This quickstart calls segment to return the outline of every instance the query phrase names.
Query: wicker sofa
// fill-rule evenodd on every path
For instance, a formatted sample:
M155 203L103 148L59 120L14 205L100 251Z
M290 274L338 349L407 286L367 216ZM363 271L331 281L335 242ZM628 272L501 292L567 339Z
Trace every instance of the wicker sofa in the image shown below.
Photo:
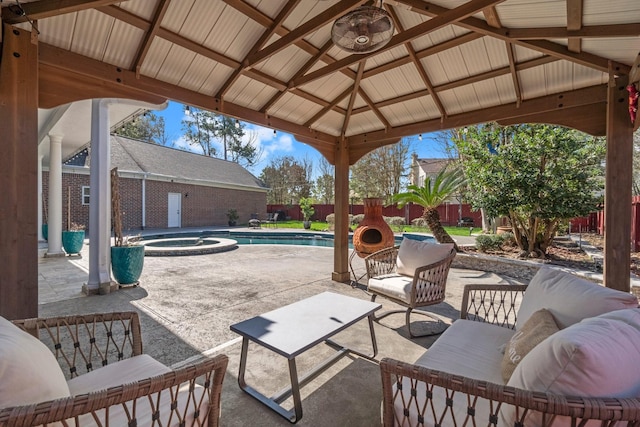
M410 363L386 358L381 361L383 389L383 421L385 426L473 426L477 425L506 426L640 426L640 310L635 296L603 287L572 275L548 268L541 268L528 285L469 285L465 287L460 319L455 321L417 361ZM543 322L539 316L548 314L555 329L539 334ZM504 368L515 361L510 377Z
M139 317L135 311L42 319L21 320L10 322L0 317L0 426L23 426L42 425L67 426L207 426L211 427L219 424L221 388L228 360L223 354L177 370L171 369L142 352Z

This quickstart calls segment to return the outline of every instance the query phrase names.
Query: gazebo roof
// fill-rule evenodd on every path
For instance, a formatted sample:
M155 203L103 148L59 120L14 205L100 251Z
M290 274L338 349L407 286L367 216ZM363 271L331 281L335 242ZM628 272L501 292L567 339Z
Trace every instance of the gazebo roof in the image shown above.
M331 26L336 19L366 2L359 0L326 1L310 0L162 0L94 1L68 0L64 9L57 2L21 1L23 10L8 0L2 10L3 20L31 29L27 18L36 21L39 32L40 108L46 108L89 97L130 97L156 103L168 98L292 133L299 140L314 146L333 162L336 147L342 140L348 143L350 164L372 149L410 135L495 120L507 123L538 121L560 123L598 135L605 134L606 86L610 72L631 75L631 82L638 79L640 40L640 3L636 0L509 0L383 1L396 27L389 44L370 54L352 54L339 49L331 40Z

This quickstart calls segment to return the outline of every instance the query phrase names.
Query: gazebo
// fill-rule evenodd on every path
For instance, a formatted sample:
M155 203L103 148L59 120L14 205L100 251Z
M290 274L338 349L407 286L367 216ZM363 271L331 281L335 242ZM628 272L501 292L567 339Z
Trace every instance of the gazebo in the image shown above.
M336 223L333 280L349 280L348 249L349 166L372 149L399 141L401 137L492 121L504 124L539 122L558 124L607 137L605 216L606 224L604 281L607 286L628 292L631 218L632 134L640 122L633 113L640 76L640 3L636 0L503 0L438 1L390 0L370 4L362 0L60 0L6 0L1 4L0 111L3 150L0 166L0 315L10 318L37 316L37 198L38 144L53 138L64 143L64 135L38 135L38 109L52 109L77 100L93 99L92 142L98 144L91 160L98 170L108 168L108 110L116 98L154 104L174 100L289 133L322 153L335 167ZM110 224L107 208L97 201L91 246L104 252ZM97 175L91 192L108 201L105 170Z

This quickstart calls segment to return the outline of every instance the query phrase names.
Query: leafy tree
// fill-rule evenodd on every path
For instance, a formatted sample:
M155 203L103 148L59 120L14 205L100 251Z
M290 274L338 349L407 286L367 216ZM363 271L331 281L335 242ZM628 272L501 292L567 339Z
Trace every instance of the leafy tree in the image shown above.
M146 142L169 146L169 138L166 132L165 122L163 117L160 117L150 111L148 111L143 114L115 129L114 133L121 136Z
M335 176L334 167L322 156L318 166L320 174L316 179L314 185L314 193L316 198L326 204L334 203Z
M267 202L270 204L285 204L297 202L301 198L310 196L312 184L311 180L312 172L312 163L306 158L300 161L290 156L285 156L272 159L269 165L262 170L260 178L270 189L267 195Z
M205 156L216 157L217 151L214 138L216 130L216 114L208 111L190 107L187 117L182 120L182 125L185 138L191 146L199 146Z
M405 166L408 160L408 156L410 144L408 139L403 139L395 144L381 147L369 153L363 157L351 167L350 187L359 198L372 197L380 197L384 199L386 203L390 203L394 194L399 193L403 185L403 180L406 176Z
M467 198L475 208L482 208L493 217L506 216L510 219L516 242L522 251L521 256L544 256L561 221L572 217L585 215L594 210L600 200L603 187L602 166L605 149L604 141L564 127L544 125L522 125L503 127L493 124L469 128L456 142L468 183Z
M245 124L237 120L212 112L191 107L189 116L182 121L185 139L192 145L199 146L205 155L218 158L219 154L217 146L220 145L222 158L247 166L253 166L261 160L264 151L259 150L256 143L257 137L254 132L247 134L245 130Z
M428 225L436 240L440 243L453 243L457 252L459 250L458 246L441 224L439 215L437 208L461 187L465 181L464 176L461 169L457 168L450 169L444 168L435 177L427 176L423 186L409 185L408 192L395 194L393 199L401 209L406 203L416 203L424 208L422 216Z

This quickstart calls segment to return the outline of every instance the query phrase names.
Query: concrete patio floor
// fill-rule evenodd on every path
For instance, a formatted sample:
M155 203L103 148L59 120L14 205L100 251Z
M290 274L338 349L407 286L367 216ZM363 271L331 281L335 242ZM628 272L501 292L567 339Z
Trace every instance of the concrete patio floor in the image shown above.
M171 257L146 257L140 286L121 289L108 295L85 297L80 291L88 276L88 245L84 246L81 256L61 258L39 258L39 317L85 313L136 310L141 318L144 351L167 365L179 366L202 357L223 353L230 358L222 395L221 426L285 426L288 422L240 390L237 383L241 339L228 328L231 324L325 291L330 291L368 300L364 287L332 282L333 248L274 245L246 245L229 252L206 255ZM381 381L378 364L357 356L346 356L302 389L303 417L298 426L380 426ZM386 317L375 329L379 350L377 360L386 357L412 362L426 350L436 338L408 339L403 314ZM249 352L247 382L269 395L289 385L286 359L251 343ZM452 269L449 276L446 301L430 310L449 323L458 317L463 285L473 283L507 283L515 280L479 271ZM367 352L370 348L368 328L365 320L338 334L336 341ZM299 371L303 372L332 354L334 350L325 345L320 345L297 358ZM364 274L364 262L356 256L353 263L357 274ZM399 307L380 298L384 310ZM290 400L285 406L292 407Z

